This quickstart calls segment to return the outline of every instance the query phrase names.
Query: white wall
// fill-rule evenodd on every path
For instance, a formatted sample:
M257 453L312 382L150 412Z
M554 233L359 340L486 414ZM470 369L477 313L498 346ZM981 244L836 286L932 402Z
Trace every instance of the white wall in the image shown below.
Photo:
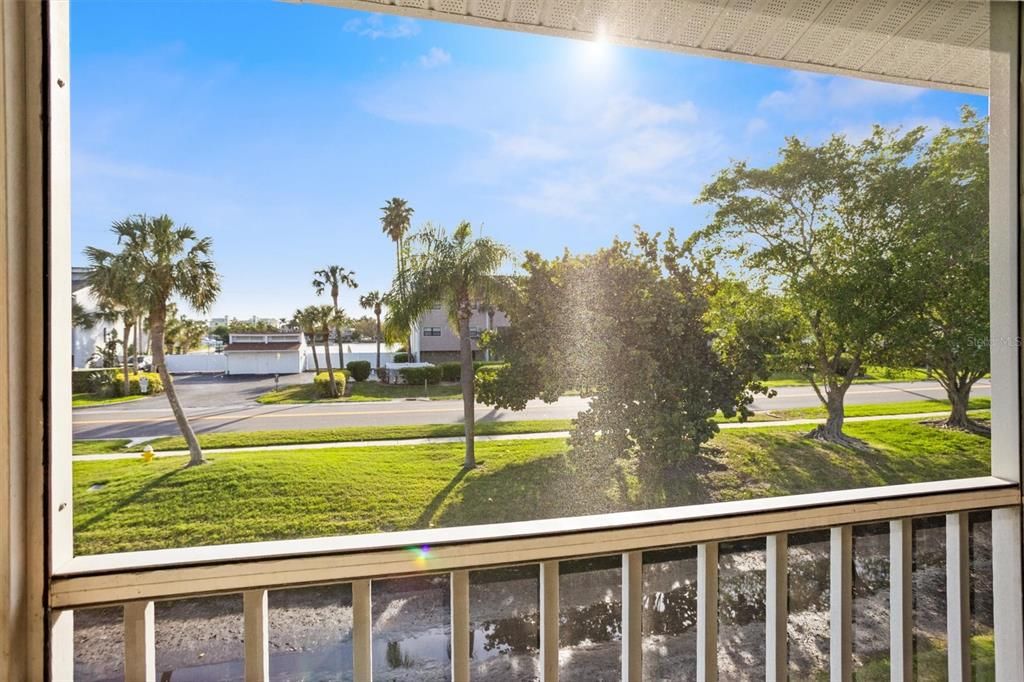
M303 371L303 360L299 351L276 352L245 351L225 352L227 359L227 373L231 375L266 375L299 373Z
M224 373L227 369L227 359L223 353L193 353L180 355L166 355L165 358L168 371L173 374L184 373Z
M345 352L344 357L345 363L356 361L369 361L372 368L376 363L376 343L345 343L344 348ZM394 352L393 347L382 343L380 356L382 365L392 362ZM312 348L307 347L306 351L305 370L311 372L315 371ZM325 355L321 344L316 347L316 357L320 364L321 371L325 371L326 367ZM340 368L338 349L336 345L331 345L331 359L334 369Z

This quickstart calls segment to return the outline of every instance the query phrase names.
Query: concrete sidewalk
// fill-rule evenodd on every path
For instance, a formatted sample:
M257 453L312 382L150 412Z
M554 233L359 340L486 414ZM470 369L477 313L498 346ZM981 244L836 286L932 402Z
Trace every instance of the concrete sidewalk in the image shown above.
M204 454L218 454L244 452L267 452L368 447L395 447L417 445L461 443L465 439L457 437L440 437L297 444L228 448L216 448L204 449ZM772 421L748 422L734 422L718 424L721 430L764 428L824 424L825 418L814 418ZM569 430L537 433L476 436L477 443L517 440L531 440L565 438L569 437ZM882 415L845 418L845 423L898 420L935 419L948 416L948 411L896 415ZM72 458L75 462L139 459L141 452L82 455L77 455ZM188 456L188 450L154 452L154 456L159 458Z

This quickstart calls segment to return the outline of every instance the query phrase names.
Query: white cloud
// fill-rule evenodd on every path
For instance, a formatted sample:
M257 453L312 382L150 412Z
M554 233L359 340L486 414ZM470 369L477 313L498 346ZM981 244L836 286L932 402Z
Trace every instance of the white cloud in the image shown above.
M510 159L525 160L552 161L564 159L569 156L569 151L559 144L551 140L527 134L507 134L493 133L493 150L500 155Z
M754 117L749 120L746 126L745 130L747 137L753 137L765 131L769 128L769 124L765 119L758 117Z
M450 64L452 59L450 53L441 48L435 47L431 47L427 53L419 57L419 62L422 67L426 69L431 69L445 65Z
M914 101L925 93L925 89L909 86L851 78L827 76L804 72L791 72L789 88L772 91L759 102L760 109L791 117L816 117L827 111L847 111L853 109L862 109L873 106L902 105Z
M386 17L380 14L372 14L365 18L353 18L346 22L343 27L344 32L356 33L361 36L373 39L400 39L415 36L420 32L420 25L414 20L407 17Z

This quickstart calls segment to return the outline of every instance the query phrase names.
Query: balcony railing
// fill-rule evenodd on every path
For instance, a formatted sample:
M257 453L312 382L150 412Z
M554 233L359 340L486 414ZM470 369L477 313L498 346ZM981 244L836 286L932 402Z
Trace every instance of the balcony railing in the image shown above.
M470 570L529 564L539 565L539 672L544 681L559 679L559 566L566 560L621 554L621 586L621 615L621 680L632 682L642 680L643 552L695 545L697 561L697 679L717 679L719 638L719 543L751 538L765 538L764 662L767 680L787 680L788 537L794 533L828 529L829 664L831 680L850 680L853 662L853 526L889 522L889 660L894 679L910 679L912 660L912 520L921 517L945 516L946 614L949 680L970 680L970 632L968 512L993 510L993 545L999 542L1000 523L1015 529L1022 499L1018 486L992 477L907 485L545 521L348 537L191 548L75 558L52 583L51 604L55 617L82 608L123 605L125 680L155 680L155 601L219 594L241 594L244 607L244 667L246 680L270 680L268 589L351 583L353 680L367 682L373 678L373 582L385 578L445 573L449 574L451 678L457 682L471 679Z

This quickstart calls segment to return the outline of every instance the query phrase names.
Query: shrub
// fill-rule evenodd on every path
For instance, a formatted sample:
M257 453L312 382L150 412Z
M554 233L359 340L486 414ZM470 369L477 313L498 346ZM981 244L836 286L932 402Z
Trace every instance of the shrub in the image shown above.
M314 378L314 383L318 396L326 398L330 398L330 378L329 373L325 371L317 374ZM338 391L339 396L344 394L347 380L347 370L334 371L334 376Z
M360 382L365 381L370 376L371 368L371 363L368 361L352 361L347 363L346 367L351 376L355 381Z
M394 353L392 362L397 363L405 363L409 361L409 357L408 353L404 352L398 352Z
M78 369L72 371L71 385L73 393L93 393L97 392L113 378L114 374L119 371L115 366L110 368L100 368Z
M448 382L455 382L460 381L461 375L461 363L456 361L451 361L449 362L444 362L439 364L442 374L442 380Z
M477 371L484 367L500 366L506 364L505 362L501 361L474 361L473 364L474 370Z
M150 395L162 393L163 389L162 381L158 373L154 372L129 373L129 395L137 395L142 394L139 382L140 377L145 377L148 381L148 389L146 394ZM112 377L109 386L114 395L118 397L124 396L124 375L122 371L117 371Z
M399 374L407 384L416 385L421 385L425 382L431 385L437 384L441 381L442 375L442 370L440 366L431 365L426 367L408 368L399 370Z

